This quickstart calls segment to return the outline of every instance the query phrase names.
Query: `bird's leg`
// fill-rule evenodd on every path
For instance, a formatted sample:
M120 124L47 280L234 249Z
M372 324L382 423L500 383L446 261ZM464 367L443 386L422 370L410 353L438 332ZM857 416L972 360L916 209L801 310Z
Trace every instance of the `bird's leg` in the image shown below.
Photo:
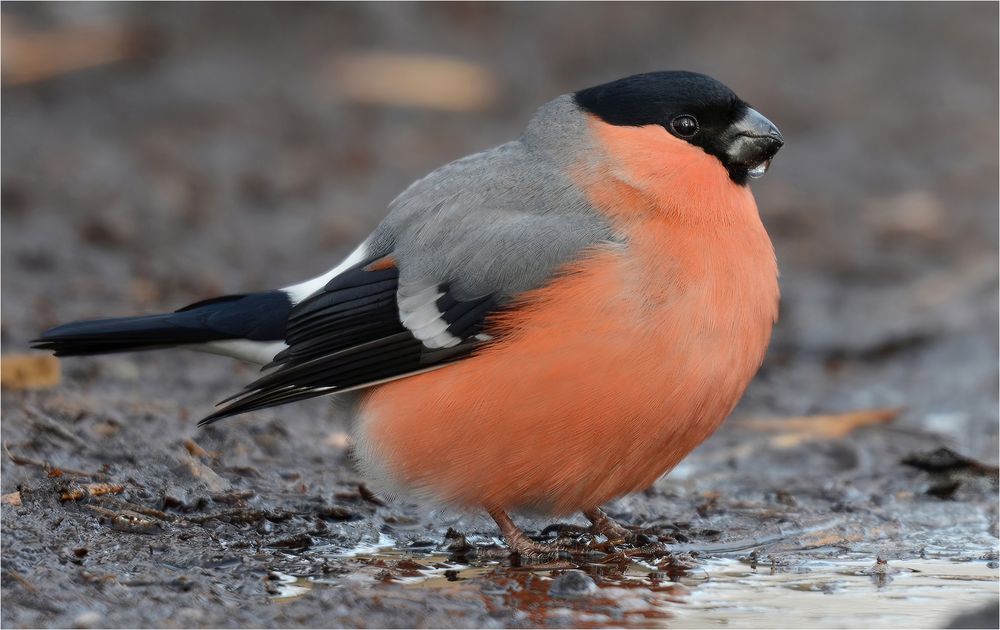
M594 508L583 512L584 516L591 522L591 532L605 536L609 542L613 544L622 542L635 543L640 541L636 533L626 528L614 520L599 508Z
M511 550L523 557L534 558L556 555L560 550L558 546L534 542L519 528L515 525L506 512L500 509L489 509L488 512L500 528L503 537Z

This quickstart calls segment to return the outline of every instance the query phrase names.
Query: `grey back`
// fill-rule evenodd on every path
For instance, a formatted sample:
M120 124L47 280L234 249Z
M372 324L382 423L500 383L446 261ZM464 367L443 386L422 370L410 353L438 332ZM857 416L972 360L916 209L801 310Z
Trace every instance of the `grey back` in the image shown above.
M507 297L544 285L559 267L577 258L586 248L615 239L610 225L566 174L568 168L594 151L587 137L584 117L569 96L561 96L538 110L520 139L449 163L411 185L390 204L390 213L368 242L374 255L393 253L400 273L400 294L411 295L425 287L447 285L458 300L472 299L492 294Z

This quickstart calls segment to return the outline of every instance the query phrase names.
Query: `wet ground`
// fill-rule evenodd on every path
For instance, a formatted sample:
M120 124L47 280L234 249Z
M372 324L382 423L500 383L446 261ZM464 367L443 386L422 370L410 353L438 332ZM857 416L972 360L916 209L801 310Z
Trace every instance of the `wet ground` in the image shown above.
M198 417L254 376L254 369L216 357L179 352L67 360L55 388L3 391L2 532L3 627L54 626L588 626L939 627L964 614L966 627L996 627L998 571L997 21L995 4L907 5L257 5L3 5L2 347L6 364L40 329L69 319L170 309L217 294L285 285L329 268L377 223L388 200L408 182L443 162L514 137L534 106L556 94L648 68L689 68L711 73L729 84L779 125L789 142L755 192L782 267L783 312L764 369L722 430L654 488L606 506L612 515L661 539L673 553L632 556L596 543L591 554L545 564L517 563L503 555L487 517L372 497L350 464L344 421L329 401L311 401L195 429ZM535 535L578 540L573 524L521 516L518 521ZM425 78L416 85L371 85L402 66ZM11 42L46 52L37 63L11 62Z

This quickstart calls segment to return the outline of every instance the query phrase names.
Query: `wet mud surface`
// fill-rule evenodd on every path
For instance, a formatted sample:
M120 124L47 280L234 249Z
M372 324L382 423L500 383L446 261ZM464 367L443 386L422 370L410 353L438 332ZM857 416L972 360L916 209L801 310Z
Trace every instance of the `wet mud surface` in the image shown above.
M180 351L66 360L55 388L3 391L2 626L704 627L939 627L960 616L997 626L997 31L994 5L733 5L433 6L375 4L229 7L218 5L4 5L4 26L31 32L107 23L133 29L145 44L124 60L3 87L2 339L5 362L43 328L69 319L172 309L217 294L286 285L331 267L381 218L386 203L409 182L443 162L514 137L534 106L556 94L648 68L685 67L719 76L778 124L789 142L755 192L782 268L783 311L766 364L729 423L674 471L648 490L605 506L611 515L661 540L672 553L637 554L582 537L583 520L515 517L533 535L590 545L589 553L540 563L505 557L488 517L372 496L350 464L348 428L334 405L322 400L256 413L198 430L196 420L254 376L255 369L223 358ZM373 103L339 73L351 56L372 51L443 54L472 63L486 87L475 97L438 91L431 105Z

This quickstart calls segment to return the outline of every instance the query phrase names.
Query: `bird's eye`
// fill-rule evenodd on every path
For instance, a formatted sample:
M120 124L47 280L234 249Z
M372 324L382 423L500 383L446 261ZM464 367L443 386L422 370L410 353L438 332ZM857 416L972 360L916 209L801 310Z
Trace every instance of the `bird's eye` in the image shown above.
M670 123L673 130L678 136L686 138L692 137L698 131L699 127L696 117L686 114L675 117Z

